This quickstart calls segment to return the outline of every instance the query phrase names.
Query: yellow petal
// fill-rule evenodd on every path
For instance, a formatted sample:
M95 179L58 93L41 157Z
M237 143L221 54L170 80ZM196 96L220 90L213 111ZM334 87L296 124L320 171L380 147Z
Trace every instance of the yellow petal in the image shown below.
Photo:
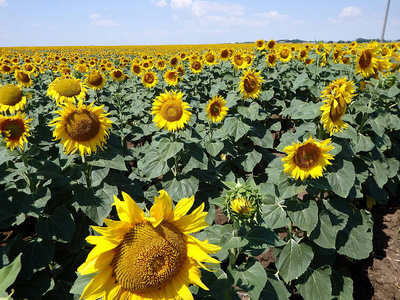
M161 190L159 191L160 195L159 197L155 196L155 202L153 206L151 207L150 212L150 216L155 218L155 222L151 222L154 227L157 227L160 222L164 219L169 220L172 215L171 213L172 211L172 201L171 199L165 190Z
M173 211L174 215L174 221L178 220L180 218L186 214L190 209L193 205L194 201L194 196L193 196L189 198L184 198L179 201L175 207Z

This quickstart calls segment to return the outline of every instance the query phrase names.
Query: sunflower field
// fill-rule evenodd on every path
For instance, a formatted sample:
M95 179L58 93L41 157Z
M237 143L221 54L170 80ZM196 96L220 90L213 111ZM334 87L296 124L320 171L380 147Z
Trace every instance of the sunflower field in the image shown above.
M373 221L370 211L375 204L384 205L398 192L400 159L400 43L332 44L287 44L258 40L253 43L241 44L152 46L0 48L0 256L0 299L233 299L352 299L353 283L348 268L353 261L366 258L372 253ZM268 254L272 259L267 262L259 258Z

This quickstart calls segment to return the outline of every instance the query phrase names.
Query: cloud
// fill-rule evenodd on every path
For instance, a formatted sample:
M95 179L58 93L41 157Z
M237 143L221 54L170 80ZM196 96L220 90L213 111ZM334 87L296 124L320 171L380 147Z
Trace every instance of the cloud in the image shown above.
M192 0L171 0L171 4L170 4L173 9L182 9L191 7L192 3Z
M100 18L100 15L96 13L94 13L90 15L89 18L94 19Z
M0 0L0 7L4 7L9 5L7 1L5 0Z
M152 3L157 7L164 7L168 5L167 1L165 0L151 0Z
M259 13L255 14L255 16L263 18L268 21L275 20L284 20L288 18L288 15L282 14L280 14L276 11L270 11L266 13Z
M221 13L225 16L238 16L243 15L244 9L244 7L240 5L229 3L222 3L207 1L197 1L193 3L192 12L195 16L199 17L210 16L220 13Z
M346 18L350 17L361 16L362 14L361 9L357 7L346 7L345 9L344 7L339 17L342 18Z
M121 24L122 23L118 23L108 19L104 19L100 20L96 20L92 22L92 25L97 26L120 26Z

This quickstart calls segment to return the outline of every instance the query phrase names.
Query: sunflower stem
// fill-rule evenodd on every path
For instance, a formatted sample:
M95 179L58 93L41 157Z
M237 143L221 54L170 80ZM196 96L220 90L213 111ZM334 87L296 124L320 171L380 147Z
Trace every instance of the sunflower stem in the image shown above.
M36 187L35 183L32 178L29 169L28 158L24 150L19 148L17 148L20 154L25 167L28 169L23 173L25 178L24 178L31 192L36 192Z
M358 133L362 133L365 125L368 118L368 114L370 113L364 112L362 114L362 119L360 125L360 127L358 129ZM370 108L375 97L377 93L377 88L378 82L377 82L374 87L374 90L369 100L368 106L368 110Z

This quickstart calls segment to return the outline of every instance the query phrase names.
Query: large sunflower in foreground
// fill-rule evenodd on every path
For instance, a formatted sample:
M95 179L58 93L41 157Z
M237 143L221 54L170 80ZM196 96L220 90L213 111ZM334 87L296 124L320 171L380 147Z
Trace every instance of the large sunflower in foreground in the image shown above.
M74 153L79 150L81 157L92 152L97 152L97 146L101 148L104 145L109 134L109 128L111 127L112 121L108 119L106 114L102 106L94 106L92 102L88 107L79 100L78 107L71 103L66 103L61 110L56 111L60 116L54 119L50 124L50 126L55 126L53 136L56 140L61 139L61 142L64 146L65 154Z
M227 115L228 109L226 106L226 100L221 96L216 95L210 100L209 101L206 107L206 116L211 122L216 123L221 122L225 117Z
M261 85L263 81L263 77L261 76L260 75L260 71L258 72L250 70L252 69L247 69L249 70L245 71L243 77L241 77L241 81L239 83L239 91L242 95L244 99L250 98L255 99L261 94Z
M327 153L335 148L330 144L332 139L327 139L320 142L314 139L310 136L308 140L302 143L294 143L290 146L285 147L283 151L287 153L287 157L281 158L284 163L284 172L291 175L292 178L303 180L311 176L313 179L321 177L324 170L326 170L326 166L331 164L330 160L334 160L334 155Z
M122 193L124 202L114 196L114 205L119 216L119 221L104 219L106 227L92 226L100 235L86 237L87 242L96 245L89 254L86 260L77 270L82 275L97 273L85 288L81 297L88 300L101 298L107 300L128 299L126 300L177 299L192 300L193 296L188 288L191 283L208 290L202 281L200 268L206 268L204 263L216 264L220 262L207 255L219 251L220 247L198 239L189 234L201 230L210 225L205 220L208 213L204 211L204 203L187 215L194 202L194 196L182 199L172 209L172 200L165 191L161 189L159 197L155 196L155 201L147 216L143 211L129 195Z
M24 147L24 142L27 143L27 136L30 136L29 131L30 127L29 127L28 123L34 119L26 119L25 113L18 112L15 116L6 116L0 115L0 132L3 136L3 139L6 143L6 147L11 149L13 151L15 147L19 146L22 150Z
M22 91L20 87L12 84L7 84L3 86L0 86L0 112L5 112L10 111L8 112L13 113L16 111L22 110L27 103L26 97L22 95Z
M188 103L182 101L183 93L179 92L171 91L171 93L165 90L165 93L161 94L157 97L154 100L151 114L155 115L154 116L153 120L158 128L162 129L166 129L173 132L183 128L189 121L191 117L192 113L187 109L190 108Z
M75 103L76 100L84 100L86 96L87 86L81 82L81 80L74 78L68 78L59 77L49 84L46 96L48 96L55 100L58 105L65 103Z

